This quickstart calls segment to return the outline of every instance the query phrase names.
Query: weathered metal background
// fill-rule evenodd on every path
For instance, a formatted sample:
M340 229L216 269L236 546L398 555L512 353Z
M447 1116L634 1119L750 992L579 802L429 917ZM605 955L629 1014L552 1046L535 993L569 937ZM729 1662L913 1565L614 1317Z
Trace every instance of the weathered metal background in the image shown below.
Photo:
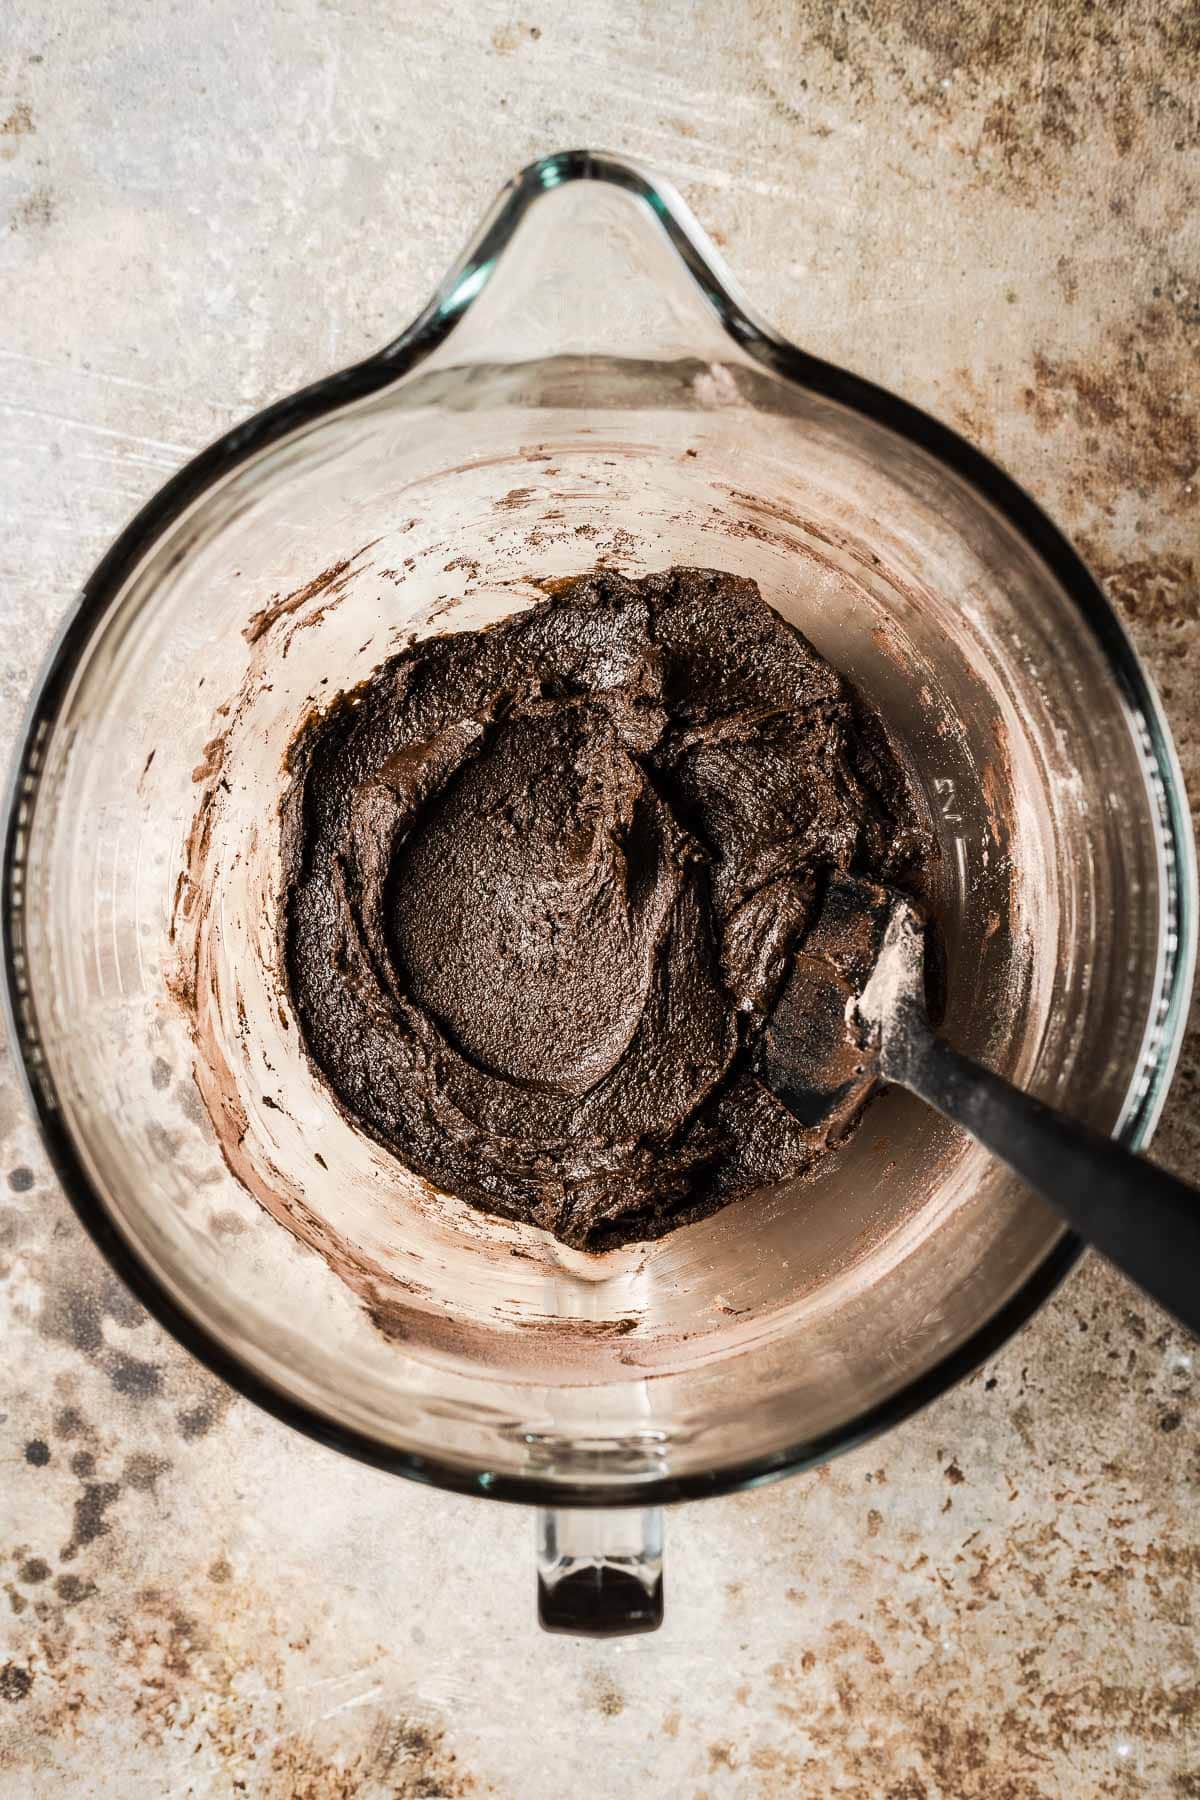
M1078 538L1125 615L1162 688L1192 787L1200 797L1200 431L1197 378L1200 325L1200 15L1188 0L762 3L449 0L419 11L376 0L166 0L157 7L10 0L0 14L0 745L7 755L23 694L77 583L133 509L197 447L249 411L386 339L415 311L504 174L545 150L593 142L647 159L676 180L760 307L801 343L903 391L956 423L1024 480ZM563 1794L1029 1800L1036 1796L1200 1795L1196 1613L1200 1468L1192 1344L1100 1265L1089 1264L993 1366L901 1431L809 1479L672 1515L669 1624L658 1637L606 1649L539 1637L532 1618L530 1521L517 1512L428 1493L352 1466L254 1413L176 1351L100 1267L50 1177L9 1069L0 1082L0 1255L5 1381L0 1403L0 1792L17 1796L559 1796ZM1157 1154L1200 1179L1200 1040L1193 1030Z

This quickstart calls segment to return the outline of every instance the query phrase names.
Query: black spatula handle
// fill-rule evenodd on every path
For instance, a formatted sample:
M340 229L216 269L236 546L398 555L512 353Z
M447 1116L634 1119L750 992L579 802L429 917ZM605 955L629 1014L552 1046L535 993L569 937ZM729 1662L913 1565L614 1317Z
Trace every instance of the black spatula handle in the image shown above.
M930 1031L909 1028L901 1053L886 1072L966 1131L1012 1169L1077 1231L1195 1334L1200 1334L1200 1190L1156 1167L1101 1134L1057 1112L951 1048Z

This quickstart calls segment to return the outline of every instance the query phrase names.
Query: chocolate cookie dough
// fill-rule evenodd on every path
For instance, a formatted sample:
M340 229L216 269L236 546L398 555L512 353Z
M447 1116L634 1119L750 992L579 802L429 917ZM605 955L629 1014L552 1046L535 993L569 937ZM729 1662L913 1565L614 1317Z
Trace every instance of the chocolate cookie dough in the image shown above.
M836 1105L808 1121L783 1105L769 1086L775 1008L803 1022L806 954L819 999L830 989L816 923L839 871L884 883L901 880L930 854L913 790L880 722L804 638L763 602L753 582L705 569L675 569L635 581L601 570L494 628L421 641L299 733L283 815L283 954L294 1007L308 1052L348 1116L434 1184L482 1209L539 1225L573 1246L595 1249L659 1235L755 1187L805 1171L852 1122L865 1098L832 1013L825 1029L842 1067Z

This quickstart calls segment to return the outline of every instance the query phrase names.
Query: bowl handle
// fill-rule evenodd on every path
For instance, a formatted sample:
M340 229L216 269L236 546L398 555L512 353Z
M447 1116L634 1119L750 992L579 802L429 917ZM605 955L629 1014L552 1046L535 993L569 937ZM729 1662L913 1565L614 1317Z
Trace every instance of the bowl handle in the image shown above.
M538 1508L537 1516L538 1619L543 1630L579 1636L610 1637L653 1631L663 1620L663 1515L660 1507L640 1508L584 1509Z

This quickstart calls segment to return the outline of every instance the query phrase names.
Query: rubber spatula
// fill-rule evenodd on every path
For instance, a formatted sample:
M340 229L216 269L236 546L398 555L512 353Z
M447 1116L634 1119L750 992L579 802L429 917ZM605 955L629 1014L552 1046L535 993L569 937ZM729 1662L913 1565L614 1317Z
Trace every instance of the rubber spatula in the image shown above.
M834 1116L850 1095L846 1080L831 1079L830 1070L854 1068L857 1091L873 1075L906 1088L962 1129L1008 1166L1077 1232L1193 1332L1200 1333L1200 1190L1156 1167L1102 1134L1056 1111L959 1052L938 1036L929 1022L925 984L925 924L917 908L903 895L839 874L831 879L822 910L795 953L792 973L763 1035L756 1072L806 1126ZM842 1045L836 1057L829 1054L830 1000L835 988L840 1000ZM811 971L825 971L812 986Z

